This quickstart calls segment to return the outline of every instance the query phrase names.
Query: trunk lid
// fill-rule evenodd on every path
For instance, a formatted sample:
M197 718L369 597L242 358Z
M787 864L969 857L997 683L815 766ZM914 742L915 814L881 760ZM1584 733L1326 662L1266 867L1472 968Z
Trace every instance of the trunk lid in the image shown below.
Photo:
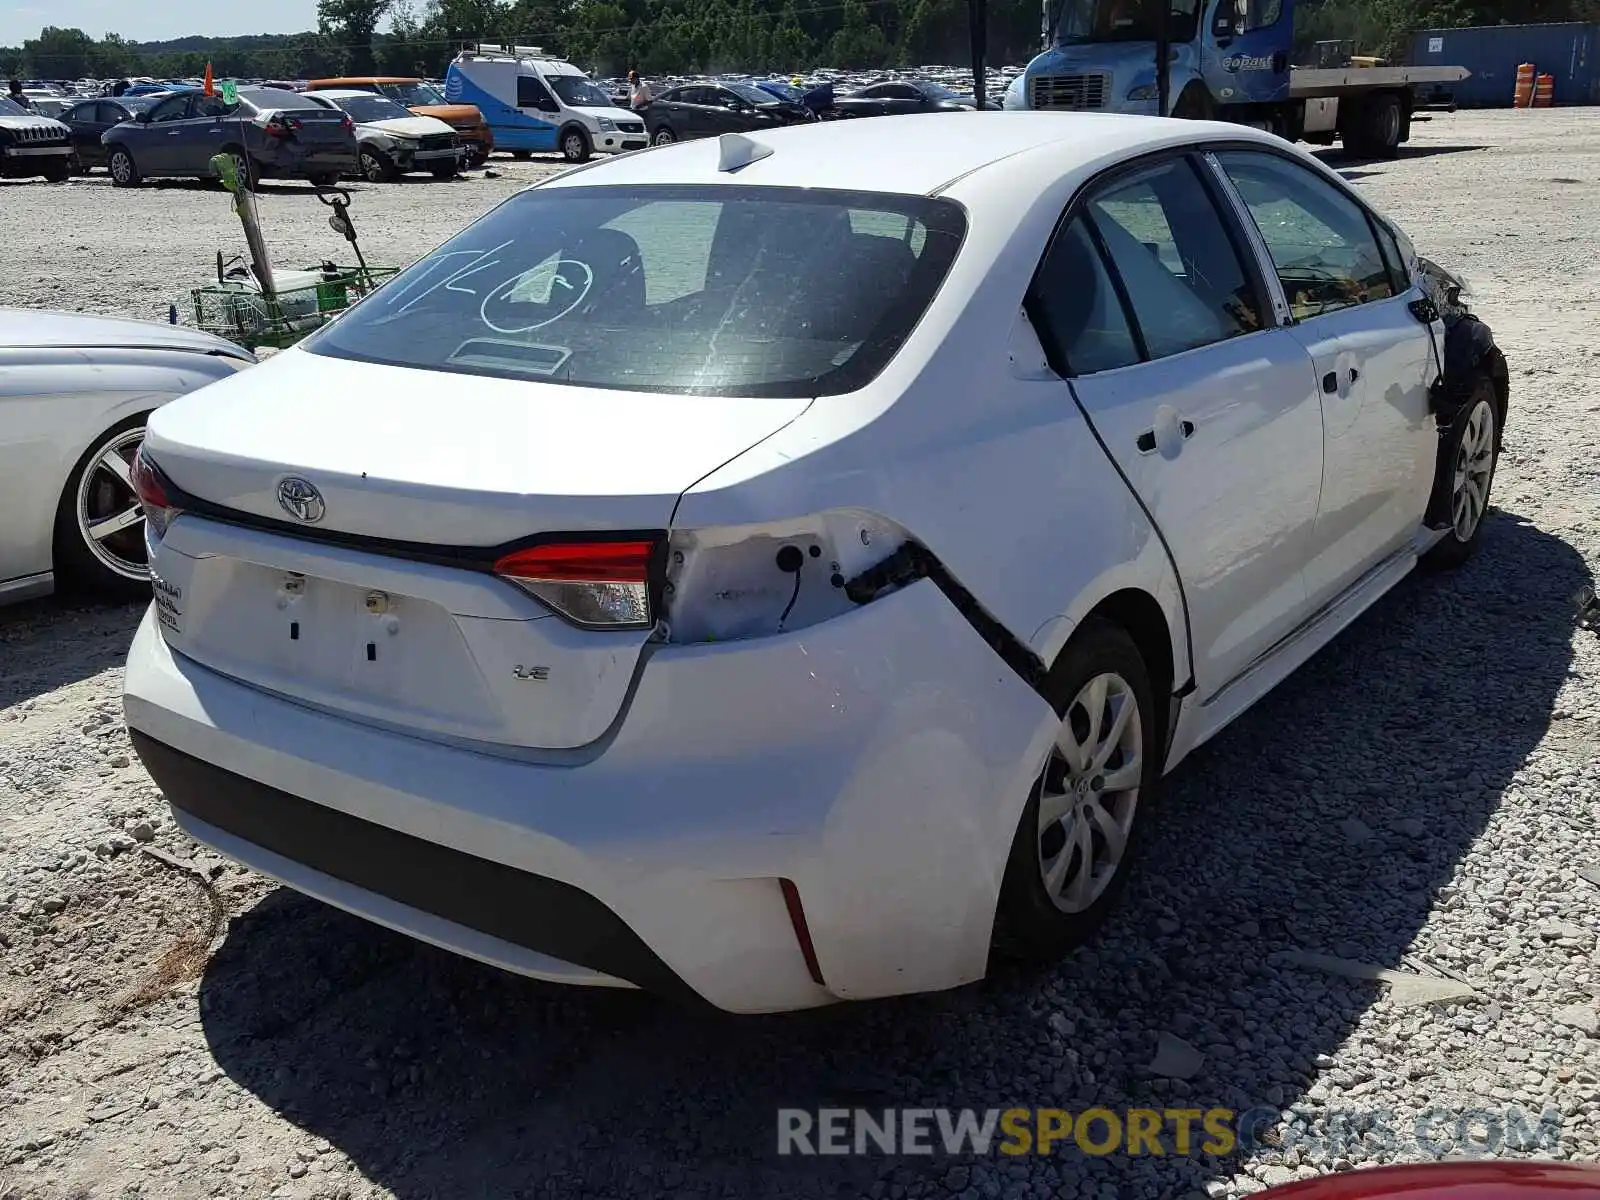
M665 530L683 490L798 416L808 401L648 395L385 366L322 356L297 349L156 411L147 430L146 453L175 486L205 505L175 521L152 557L158 612L173 648L220 673L312 705L420 735L509 751L570 750L600 738L620 710L649 630L580 629L486 569L494 548L536 536ZM325 508L320 520L302 524L279 499L279 486L289 475L314 485Z

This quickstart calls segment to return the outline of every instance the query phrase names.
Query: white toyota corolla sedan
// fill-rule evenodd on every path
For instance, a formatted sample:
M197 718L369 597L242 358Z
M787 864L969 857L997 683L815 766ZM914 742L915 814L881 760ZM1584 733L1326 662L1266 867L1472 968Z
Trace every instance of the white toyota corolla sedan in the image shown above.
M124 704L134 743L186 831L224 854L327 902L460 953L544 980L640 988L751 1013L950 987L983 977L992 951L1050 957L1087 936L1124 884L1163 774L1259 699L1421 562L1459 562L1478 539L1508 401L1504 360L1437 271L1337 176L1279 139L1236 126L1097 115L993 113L800 127L650 150L563 174L506 201L302 345L155 413L134 472L146 510L156 599L130 651Z

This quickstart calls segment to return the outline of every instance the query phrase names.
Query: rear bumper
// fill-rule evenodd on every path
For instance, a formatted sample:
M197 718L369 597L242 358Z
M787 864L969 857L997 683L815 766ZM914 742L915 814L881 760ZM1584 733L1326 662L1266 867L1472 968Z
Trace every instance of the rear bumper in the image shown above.
M272 174L283 176L305 176L328 173L355 174L359 169L357 153L353 145L349 150L317 149L309 152L299 147L282 147L275 153L254 155L259 166Z
M997 893L1015 824L1055 724L1048 707L998 660L931 583L921 582L849 615L791 635L719 646L661 648L644 669L627 711L599 757L573 767L501 759L360 725L251 689L172 653L148 613L129 653L124 705L135 744L187 831L225 854L330 902L423 939L528 975L574 983L635 985L746 1013L958 986L984 975ZM824 983L812 980L778 881L796 884Z

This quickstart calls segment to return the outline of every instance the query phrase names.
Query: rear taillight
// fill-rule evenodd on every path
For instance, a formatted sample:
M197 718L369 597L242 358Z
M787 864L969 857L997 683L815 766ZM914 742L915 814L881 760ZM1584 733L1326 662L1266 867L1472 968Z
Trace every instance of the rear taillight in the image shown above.
M280 114L274 116L265 124L264 131L268 136L281 138L291 136L303 126L297 118L285 118Z
M148 528L156 539L161 538L182 510L173 503L166 478L150 459L142 446L135 456L130 469L130 479L135 493L145 513Z
M881 516L860 510L836 510L763 526L707 528L674 531L669 541L661 618L666 638L673 643L721 642L794 632L843 615L904 583L898 576L877 585L875 574L912 540L905 529Z
M656 543L646 540L592 542L580 541L547 543L508 553L494 564L494 573L523 589L564 618L580 626L599 629L648 629L654 622L651 600L650 566L656 555Z
M352 118L346 114L341 117L340 125L342 130L346 132L353 132L355 127Z

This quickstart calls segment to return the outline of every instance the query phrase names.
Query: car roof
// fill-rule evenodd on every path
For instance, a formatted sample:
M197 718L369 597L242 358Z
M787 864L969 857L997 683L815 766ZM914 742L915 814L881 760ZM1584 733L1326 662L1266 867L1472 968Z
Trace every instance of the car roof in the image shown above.
M689 183L825 188L925 195L1003 161L1026 158L1055 177L1163 148L1206 140L1260 141L1282 147L1282 139L1240 125L1106 114L974 110L970 112L916 114L878 121L868 120L792 126L750 135L774 152L735 171L718 171L720 138L705 138L621 156L558 175L539 187Z
M313 80L308 83L308 88L320 90L325 90L358 84L362 85L416 83L425 82L421 77L409 76L375 76L353 76L335 77Z

